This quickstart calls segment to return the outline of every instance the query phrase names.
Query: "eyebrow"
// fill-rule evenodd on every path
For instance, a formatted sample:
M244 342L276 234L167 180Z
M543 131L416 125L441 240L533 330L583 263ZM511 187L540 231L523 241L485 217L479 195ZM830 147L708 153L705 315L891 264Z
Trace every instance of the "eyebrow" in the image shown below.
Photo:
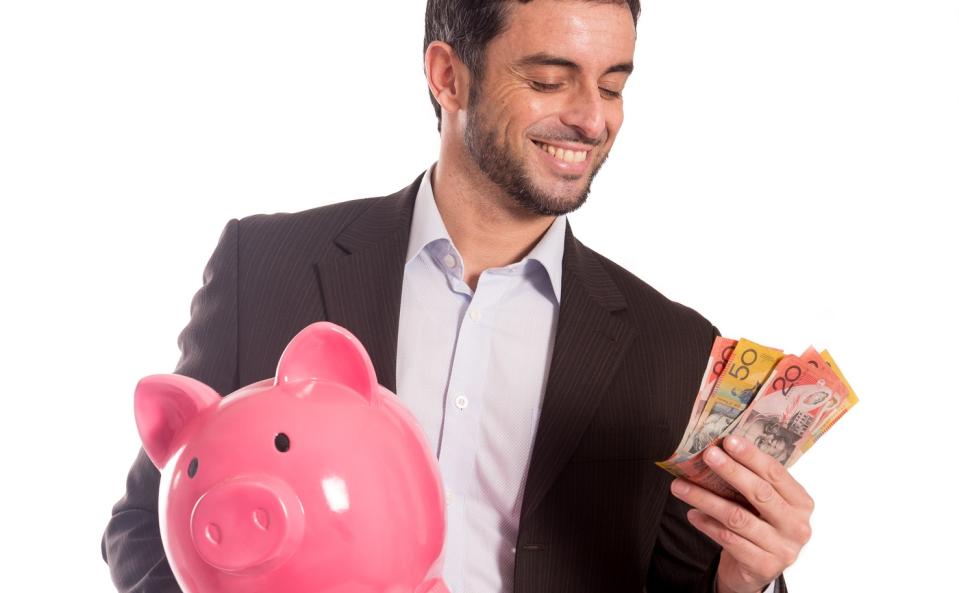
M516 64L521 67L542 66L555 66L573 69L578 71L582 68L576 63L568 59L542 52L541 52L522 57ZM623 72L629 75L633 70L633 64L631 61L614 65L607 69L604 74Z

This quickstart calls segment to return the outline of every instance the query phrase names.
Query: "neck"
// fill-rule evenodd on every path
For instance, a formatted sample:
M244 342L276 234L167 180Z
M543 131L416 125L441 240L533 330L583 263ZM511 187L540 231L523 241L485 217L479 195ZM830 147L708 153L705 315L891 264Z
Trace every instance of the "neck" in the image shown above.
M487 268L502 267L519 261L528 254L549 228L556 217L536 214L521 207L485 176L468 157L457 159L441 150L441 155L434 170L431 179L436 204L449 235L463 259L465 281L474 291L480 274Z

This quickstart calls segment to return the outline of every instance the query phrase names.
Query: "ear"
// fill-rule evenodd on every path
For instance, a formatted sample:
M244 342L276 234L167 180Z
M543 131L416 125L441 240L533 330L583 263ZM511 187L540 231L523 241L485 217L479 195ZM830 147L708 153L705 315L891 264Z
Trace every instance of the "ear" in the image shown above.
M283 352L277 369L276 384L321 380L342 384L356 391L368 401L372 401L373 394L378 385L371 360L359 340L344 328L329 322L318 322L308 326L296 335Z
M432 94L443 110L449 113L454 113L467 107L468 97L469 71L459 59L450 45L440 41L434 41L427 47L424 58L424 70Z
M204 410L220 401L220 396L211 388L200 382L185 376L168 374L148 376L140 381L136 387L134 399L134 409L137 427L144 449L151 460L158 469L163 469L172 454L177 441L177 436L187 424Z

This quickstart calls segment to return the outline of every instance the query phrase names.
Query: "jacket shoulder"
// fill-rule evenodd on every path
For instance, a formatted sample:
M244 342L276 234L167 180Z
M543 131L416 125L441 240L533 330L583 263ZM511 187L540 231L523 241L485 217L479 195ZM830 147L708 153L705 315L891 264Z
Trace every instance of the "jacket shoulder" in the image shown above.
M646 325L651 319L660 324L671 326L677 331L707 332L711 335L716 330L710 321L694 309L669 298L622 266L595 251L590 250L622 293L627 303L627 312L634 322Z
M388 199L384 197L374 197L349 200L291 213L286 212L252 215L241 218L238 222L241 239L245 243L262 244L263 242L284 244L289 243L295 244L307 241L314 245L318 242L327 243L359 216L378 201Z

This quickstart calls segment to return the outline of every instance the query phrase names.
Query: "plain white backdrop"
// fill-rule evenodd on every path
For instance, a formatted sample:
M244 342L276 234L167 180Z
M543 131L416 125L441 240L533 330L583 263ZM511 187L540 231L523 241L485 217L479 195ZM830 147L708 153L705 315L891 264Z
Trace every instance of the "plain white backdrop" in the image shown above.
M778 1L645 0L638 30L637 69L626 90L626 124L587 204L569 219L579 238L673 298L699 310L731 337L743 336L794 352L812 344L832 350L863 401L793 469L817 501L813 539L787 575L792 591L948 590L956 552L956 395L957 282L959 162L959 2L942 0L834 0ZM406 185L434 160L439 145L421 66L423 0L354 2L8 1L0 4L0 253L3 275L0 353L3 377L0 441L0 561L9 591L110 591L98 541L139 445L132 416L132 390L140 376L174 369L178 337L203 268L227 219L260 212L293 211L352 198L388 194Z

